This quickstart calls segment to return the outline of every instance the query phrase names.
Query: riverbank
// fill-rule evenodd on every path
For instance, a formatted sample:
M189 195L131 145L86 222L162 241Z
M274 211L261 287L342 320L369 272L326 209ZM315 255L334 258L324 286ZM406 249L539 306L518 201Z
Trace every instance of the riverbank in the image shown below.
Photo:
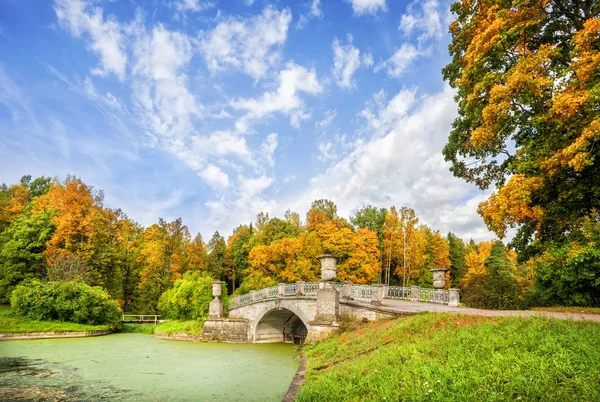
M320 343L306 346L307 370L305 382L298 396L297 401L344 400L445 400L571 400L575 394L580 400L600 400L600 386L597 381L600 376L600 324L593 322L549 319L541 317L489 317L448 314L421 313L415 316L371 323L331 337Z
M88 333L93 334L104 334L112 332L108 325L89 325L58 321L46 321L32 320L28 318L15 315L11 310L9 306L3 305L0 308L0 339L15 339L20 336L24 339L28 339L46 337L52 337L43 335L55 334L58 337L64 337L69 335L76 336L98 336L96 335L84 335Z

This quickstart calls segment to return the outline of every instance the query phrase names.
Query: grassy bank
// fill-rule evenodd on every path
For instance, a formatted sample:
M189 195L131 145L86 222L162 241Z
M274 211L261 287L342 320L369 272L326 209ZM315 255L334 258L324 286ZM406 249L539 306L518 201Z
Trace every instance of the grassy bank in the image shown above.
M197 321L193 320L187 321L174 320L160 324L156 327L155 332L159 332L169 334L180 333L184 333L190 335L200 335L202 331L203 321Z
M373 323L335 336L304 349L309 360L306 381L298 397L298 401L395 400L426 401L503 400L600 400L600 323L512 317L498 318L426 313L411 317Z
M43 332L73 332L97 330L107 330L110 328L106 325L89 325L58 321L42 321L32 320L28 318L15 315L7 305L0 305L0 333L20 333Z
M536 307L531 310L539 311L568 313L589 314L600 314L600 307Z

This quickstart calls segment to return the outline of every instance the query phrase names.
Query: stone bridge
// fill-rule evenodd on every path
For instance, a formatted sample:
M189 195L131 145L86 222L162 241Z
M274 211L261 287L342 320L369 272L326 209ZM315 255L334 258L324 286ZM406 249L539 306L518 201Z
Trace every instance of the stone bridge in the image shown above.
M375 320L397 316L404 313L384 306L383 302L386 298L447 304L451 306L458 306L458 291L454 289L443 290L444 283L440 282L441 277L445 280L445 270L434 270L434 285L438 289L424 289L417 287L390 287L382 285L356 285L351 282L335 282L337 255L325 255L318 257L321 261L321 282L298 282L290 284L284 284L251 292L231 299L227 318L223 317L223 304L218 298L221 292L221 282L213 282L213 294L216 298L211 303L209 318L204 322L203 339L217 341L264 343L271 342L287 342L302 343L306 340L317 340L326 337L338 328L340 318L345 317L357 319Z

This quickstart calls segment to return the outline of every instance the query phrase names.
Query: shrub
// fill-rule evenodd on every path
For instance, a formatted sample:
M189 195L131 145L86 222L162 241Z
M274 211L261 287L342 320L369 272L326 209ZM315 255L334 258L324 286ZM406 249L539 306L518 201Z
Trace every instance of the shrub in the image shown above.
M120 309L116 301L110 299L108 293L99 287L92 287L80 282L54 282L42 283L38 281L32 281L26 286L20 285L12 292L11 305L16 314L36 320L57 320L92 325L98 325L107 324L113 327L119 326L120 321Z
M535 283L535 289L538 302L542 305L583 306L600 306L600 248L594 243L582 245L574 242L558 246L551 247L545 253L534 261Z
M183 277L175 282L173 288L168 290L161 295L158 305L158 309L167 317L171 319L182 320L203 320L208 316L209 304L213 300L212 291L212 285L213 279L209 276L196 272L186 272ZM226 307L228 300L226 293L226 287L223 286L221 299Z
M506 248L501 241L497 241L493 245L490 252L484 263L485 271L472 276L468 280L464 282L462 288L463 292L461 298L463 303L471 307L490 309L498 309L502 310L524 308L525 306L524 294L525 290L520 286L519 277L522 274L508 257Z

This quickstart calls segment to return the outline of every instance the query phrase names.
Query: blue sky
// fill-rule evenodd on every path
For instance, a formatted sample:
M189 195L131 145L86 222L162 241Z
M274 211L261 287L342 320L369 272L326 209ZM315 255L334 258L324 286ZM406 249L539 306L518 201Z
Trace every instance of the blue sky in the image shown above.
M182 217L191 230L209 238L216 229L227 235L238 224L251 222L260 210L281 217L287 208L304 215L313 199L327 198L337 202L339 214L346 217L364 205L413 207L424 224L478 240L492 238L476 212L477 204L489 195L452 176L441 154L457 110L452 91L443 80L440 69L449 62L447 27L452 18L448 1L334 0L279 1L217 0L114 1L108 0L0 0L0 182L15 183L24 174L64 177L71 173L104 192L107 206L122 208L130 217L147 226L162 217L169 220Z

